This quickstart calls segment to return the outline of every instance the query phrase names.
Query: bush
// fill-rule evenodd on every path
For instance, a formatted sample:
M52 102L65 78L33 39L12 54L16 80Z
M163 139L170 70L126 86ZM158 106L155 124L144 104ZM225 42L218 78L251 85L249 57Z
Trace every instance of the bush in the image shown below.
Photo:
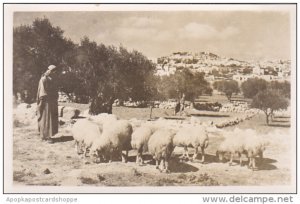
M217 102L215 103L196 103L194 104L194 108L198 110L214 111L219 111L222 106L223 105Z

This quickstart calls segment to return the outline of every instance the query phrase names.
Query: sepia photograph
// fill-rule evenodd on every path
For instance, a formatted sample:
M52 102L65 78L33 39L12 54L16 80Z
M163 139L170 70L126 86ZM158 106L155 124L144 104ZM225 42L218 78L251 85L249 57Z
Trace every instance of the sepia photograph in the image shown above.
M4 193L296 193L297 140L296 132L296 4L93 4L5 4L4 9L4 123Z

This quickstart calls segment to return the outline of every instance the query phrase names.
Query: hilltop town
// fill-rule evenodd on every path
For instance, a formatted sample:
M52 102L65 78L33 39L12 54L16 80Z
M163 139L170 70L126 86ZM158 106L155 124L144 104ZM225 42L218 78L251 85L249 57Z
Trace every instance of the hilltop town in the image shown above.
M250 62L224 57L219 56L213 53L207 52L192 53L188 52L175 52L168 56L161 57L157 59L156 75L160 76L173 74L177 71L184 70L182 69L187 68L194 72L204 72L206 80L210 82L223 79L232 79L238 81L239 84L245 81L250 78L254 78L255 77L264 79L268 81L276 80L281 81L285 80L290 81L291 69L291 60L262 61L258 62Z

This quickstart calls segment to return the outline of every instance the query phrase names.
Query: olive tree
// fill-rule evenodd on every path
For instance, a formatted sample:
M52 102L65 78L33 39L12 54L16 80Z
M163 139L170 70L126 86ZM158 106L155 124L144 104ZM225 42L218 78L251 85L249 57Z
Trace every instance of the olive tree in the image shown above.
M73 49L75 45L71 40L67 39L63 36L64 31L59 27L54 27L47 18L36 18L31 25L23 25L14 27L13 32L13 90L14 94L27 90L31 98L29 102L34 100L36 95L38 82L42 74L46 71L48 66L52 64L59 66L62 64L62 60L65 54Z
M291 96L291 86L290 82L286 81L281 82L277 81L272 81L270 82L269 82L268 86L270 89L274 89L278 90L281 94L287 98L290 98Z
M137 51L129 51L123 47L106 46L102 44L97 45L97 43L92 41L85 36L81 41L80 45L75 50L73 55L66 59L67 63L71 65L73 71L80 80L87 93L90 98L90 114L108 113L112 113L112 104L115 99L126 100L131 97L134 100L147 100L151 94L151 84L149 85L148 77L152 76L155 68L154 64L141 53Z
M211 92L211 89L209 83L205 80L204 75L204 73L200 73L198 72L194 73L192 72L188 69L184 69L181 71L176 71L175 74L168 76L162 76L158 84L157 83L158 88L158 92L160 95L161 99L168 99L173 98L178 99L184 94L186 99L192 101L192 102L199 96L205 93L207 93Z
M266 117L266 122L268 126L269 124L269 118L273 113L274 110L282 109L286 109L287 108L289 103L287 99L277 90L271 89L266 89L261 91L260 91L255 95L251 104L252 109L253 108L256 108L261 110L265 113Z
M260 91L262 91L266 89L268 85L268 82L266 80L257 78L251 78L241 84L241 89L243 93L244 97L248 98L252 98Z
M225 94L228 100L231 101L232 94L235 93L239 93L240 89L239 88L238 82L234 80L221 80L223 81L218 81L214 82L213 87L219 91Z

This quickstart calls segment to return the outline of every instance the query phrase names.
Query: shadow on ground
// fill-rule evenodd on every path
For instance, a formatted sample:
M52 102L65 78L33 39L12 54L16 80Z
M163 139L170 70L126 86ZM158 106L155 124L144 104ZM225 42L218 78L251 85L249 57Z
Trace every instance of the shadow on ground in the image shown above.
M287 120L272 120L272 122L279 123L287 123L291 121Z
M198 113L200 114L196 113L198 114L194 113L191 113L193 114L189 114L192 116L199 117L231 117L229 115L219 114L206 114L202 113L204 114Z
M267 158L263 158L262 161L257 164L258 165L258 169L261 170L273 170L277 169L277 167L271 163L275 163L278 161L273 159Z
M198 168L194 167L194 166L184 162L181 162L179 158L175 157L173 157L169 162L169 168L171 172L178 173L196 172L199 170ZM146 165L153 165L154 168L155 166L155 160L153 160L151 155L143 155L144 163ZM129 156L128 158L128 162L134 162L136 161L136 157L134 156Z
M273 118L290 118L290 116L276 116Z
M275 127L290 128L291 126L291 125L289 122L288 124L284 123L283 124L281 123L276 123L278 124L274 123L269 123L269 125L268 125L265 123L259 123L261 124L257 124L257 126L260 126L264 127L262 126L269 127Z
M278 168L272 164L277 162L278 161L273 159L267 158L263 158L261 161L257 156L256 160L256 164L258 168L258 170L274 170ZM212 155L207 155L206 158L206 162L209 163L223 163L228 165L229 160L230 160L228 155L225 155L223 161L220 161L216 156ZM232 166L236 166L240 165L239 160L235 158L234 160L233 158L233 162ZM244 158L242 162L242 166L247 166L248 164L248 159L246 159Z
M169 167L171 172L178 173L184 173L193 172L197 172L199 169L189 164L184 162L180 162L179 159L175 158L173 158L170 160Z
M74 140L73 136L60 136L62 137L54 138L52 139L54 143L58 143L71 141Z

